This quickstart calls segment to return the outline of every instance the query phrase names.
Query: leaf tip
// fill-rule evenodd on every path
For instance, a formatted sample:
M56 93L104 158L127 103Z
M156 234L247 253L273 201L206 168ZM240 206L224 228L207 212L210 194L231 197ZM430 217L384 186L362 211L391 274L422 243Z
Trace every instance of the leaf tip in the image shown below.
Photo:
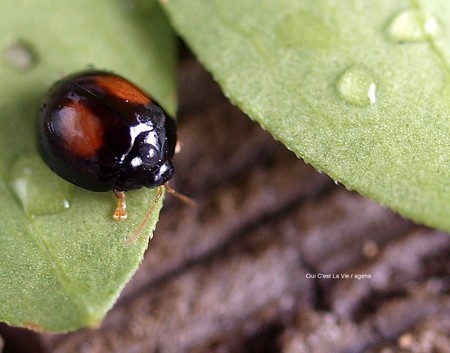
M45 332L45 329L43 327L36 323L32 322L27 322L29 323L25 323L24 326L25 328L33 331L41 333Z

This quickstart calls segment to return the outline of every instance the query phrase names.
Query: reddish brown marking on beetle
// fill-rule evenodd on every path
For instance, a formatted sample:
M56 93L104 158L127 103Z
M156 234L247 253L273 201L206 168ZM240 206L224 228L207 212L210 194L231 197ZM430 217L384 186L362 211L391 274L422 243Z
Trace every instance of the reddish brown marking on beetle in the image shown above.
M103 131L100 119L92 113L88 107L80 103L73 103L62 108L58 113L58 117L56 121L61 135L64 146L71 152L79 157L88 158L96 153L103 145Z
M106 91L111 94L128 102L135 104L139 104L146 105L151 103L151 99L139 88L128 81L120 77L107 75L99 75L95 77L95 82Z

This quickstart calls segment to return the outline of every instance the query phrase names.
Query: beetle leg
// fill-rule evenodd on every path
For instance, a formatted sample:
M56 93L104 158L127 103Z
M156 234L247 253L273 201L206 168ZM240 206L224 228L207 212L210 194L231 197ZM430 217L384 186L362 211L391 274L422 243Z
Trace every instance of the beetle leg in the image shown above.
M113 218L118 221L126 220L127 216L126 207L125 192L121 191L113 190L114 194L118 201L117 207L113 214Z

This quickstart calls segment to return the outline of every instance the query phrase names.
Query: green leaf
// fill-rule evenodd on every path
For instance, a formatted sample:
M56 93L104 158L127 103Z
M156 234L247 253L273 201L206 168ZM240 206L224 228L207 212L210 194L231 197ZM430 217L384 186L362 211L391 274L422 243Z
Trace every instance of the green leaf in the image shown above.
M370 197L412 219L450 232L450 89L449 68L450 48L448 20L450 16L450 2L443 0L422 1L356 0L339 1L329 0L306 1L296 0L170 0L163 3L176 28L215 77L231 100L300 157L346 186Z
M150 230L155 226L161 203L156 208L144 234L131 246L124 242L137 228L154 199L154 190L141 190L127 193L129 219L119 223L111 220L116 201L112 193L94 193L74 187L51 172L37 154L35 134L36 119L41 98L52 83L67 74L93 66L99 69L111 70L134 81L154 96L171 112L175 111L174 48L174 37L164 15L156 2L140 1L79 0L75 1L16 1L6 0L0 4L0 184L1 193L0 252L0 320L15 325L50 331L65 331L87 326L96 326L115 301L120 291L136 269L148 244Z

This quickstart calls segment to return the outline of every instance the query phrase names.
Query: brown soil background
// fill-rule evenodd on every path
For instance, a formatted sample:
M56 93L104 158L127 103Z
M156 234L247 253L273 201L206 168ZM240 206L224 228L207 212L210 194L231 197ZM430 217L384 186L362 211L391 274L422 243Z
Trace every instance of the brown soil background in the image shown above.
M189 55L182 60L179 72L179 138L183 146L175 161L177 173L172 185L197 200L200 207L193 209L168 196L157 229L141 266L99 329L57 335L41 334L0 325L0 332L5 344L3 353L25 352L48 353L133 353L148 352L161 353L182 352L205 353L267 353L272 352L367 353L450 352L450 235L410 222L375 203L335 183L300 160L228 102L206 71ZM371 278L307 278L314 274L347 275L369 274Z

